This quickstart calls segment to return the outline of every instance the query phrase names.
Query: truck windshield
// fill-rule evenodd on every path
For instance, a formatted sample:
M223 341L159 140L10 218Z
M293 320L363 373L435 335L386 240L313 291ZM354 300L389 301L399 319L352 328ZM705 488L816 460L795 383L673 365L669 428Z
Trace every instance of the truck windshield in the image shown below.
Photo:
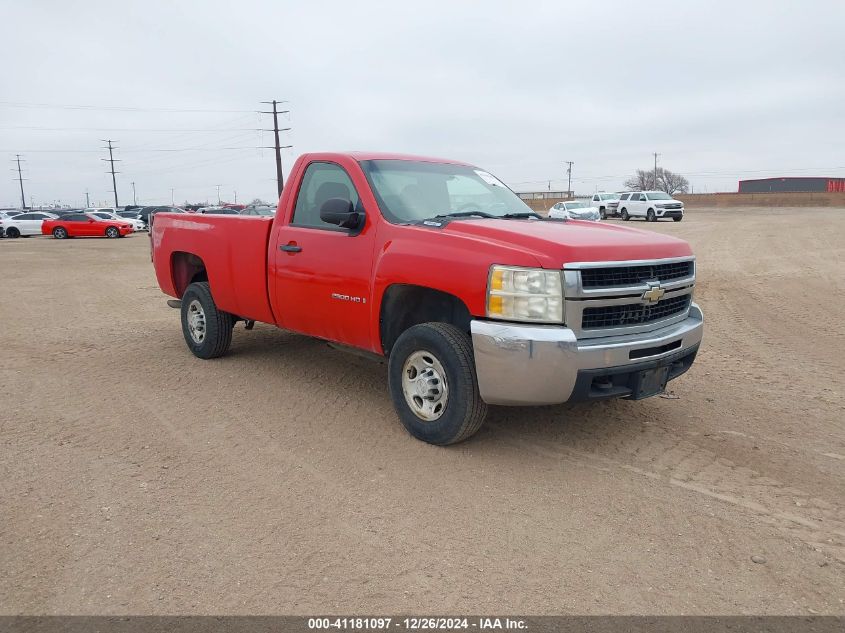
M537 216L521 199L499 180L487 172L472 166L418 161L392 160L370 160L361 162L361 166L375 194L385 218L394 223L415 222L440 216L458 215L470 217L477 212L480 217L530 217Z

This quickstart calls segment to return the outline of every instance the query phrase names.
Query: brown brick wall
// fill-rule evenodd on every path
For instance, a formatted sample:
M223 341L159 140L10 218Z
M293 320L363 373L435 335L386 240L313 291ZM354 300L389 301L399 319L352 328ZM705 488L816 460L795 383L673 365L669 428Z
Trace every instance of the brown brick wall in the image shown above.
M845 193L826 193L822 192L788 193L722 193L677 195L676 198L684 202L686 206L691 207L845 207Z

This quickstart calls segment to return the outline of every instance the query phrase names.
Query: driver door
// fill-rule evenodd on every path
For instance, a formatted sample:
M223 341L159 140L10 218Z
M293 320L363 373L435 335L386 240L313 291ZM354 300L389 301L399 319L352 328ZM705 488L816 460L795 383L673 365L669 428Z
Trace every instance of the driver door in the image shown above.
M320 208L330 198L344 198L360 208L360 196L347 171L335 162L315 161L307 166L302 177L291 217L279 226L270 238L275 244L274 264L269 271L274 290L273 309L281 327L313 336L361 348L370 348L371 304L371 277L375 231L372 217L367 218L363 229L357 232L324 222L320 217ZM376 209L365 209L372 216Z

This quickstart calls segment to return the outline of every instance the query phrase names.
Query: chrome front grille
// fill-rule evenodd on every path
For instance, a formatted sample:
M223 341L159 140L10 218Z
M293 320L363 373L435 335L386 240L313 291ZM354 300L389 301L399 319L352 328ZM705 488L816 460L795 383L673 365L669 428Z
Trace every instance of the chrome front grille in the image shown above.
M581 283L584 288L627 286L634 285L651 280L668 281L693 276L693 261L681 261L669 263L646 265L633 265L611 266L599 268L588 268L581 270Z
M695 281L695 263L692 257L656 260L572 263L564 266L565 321L567 325L581 338L619 335L653 330L685 319L689 313ZM655 288L663 295L656 301L652 300Z
M690 294L685 294L662 300L652 305L636 303L585 308L582 313L582 328L587 329L609 327L617 327L650 323L684 312L688 309L690 301Z

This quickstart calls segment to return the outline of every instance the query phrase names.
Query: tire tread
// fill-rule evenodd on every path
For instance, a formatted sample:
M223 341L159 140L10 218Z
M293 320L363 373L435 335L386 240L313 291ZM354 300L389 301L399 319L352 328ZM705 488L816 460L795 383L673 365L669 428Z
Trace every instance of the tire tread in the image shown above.
M212 337L212 344L209 350L200 354L190 340L190 336L185 330L185 325L183 320L183 332L190 348L195 355L204 359L211 359L219 357L226 353L231 344L234 325L234 319L232 315L218 309L213 299L208 282L194 282L188 286L183 296L183 305L187 295L192 292L198 295L201 300L206 318L206 335Z

